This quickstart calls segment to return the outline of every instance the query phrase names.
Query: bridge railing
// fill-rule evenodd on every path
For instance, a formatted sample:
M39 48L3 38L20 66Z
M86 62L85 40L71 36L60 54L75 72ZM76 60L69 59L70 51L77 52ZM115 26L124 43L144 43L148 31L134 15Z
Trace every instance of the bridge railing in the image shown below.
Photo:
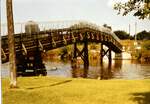
M74 21L57 21L41 22L37 22L39 26L41 32L42 31L54 31L52 30L60 31L62 29L63 32L63 29L67 28L74 29L89 28L95 30L95 31L99 31L106 34L106 35L110 35L117 41L116 43L119 45L119 43L117 43L117 42L121 41L120 40L111 30L107 28L102 26L98 26L97 24L86 22L88 21L81 21L78 20ZM18 33L25 33L25 25L27 24L23 23L17 23L13 26L15 26L15 34ZM3 24L2 27L2 35L7 35L7 25Z
M39 26L41 32L42 31L52 29L57 29L68 28L72 27L73 28L81 28L85 27L92 28L92 29L101 31L111 35L118 41L119 41L119 38L109 29L102 26L96 25L98 24L91 23L87 21L74 20L72 21L73 20L70 20L66 21L55 21L41 22L37 22ZM15 31L16 35L18 33L25 33L25 27L26 23L15 23L14 26ZM2 35L7 35L7 26L6 24L2 24L1 27L1 31Z

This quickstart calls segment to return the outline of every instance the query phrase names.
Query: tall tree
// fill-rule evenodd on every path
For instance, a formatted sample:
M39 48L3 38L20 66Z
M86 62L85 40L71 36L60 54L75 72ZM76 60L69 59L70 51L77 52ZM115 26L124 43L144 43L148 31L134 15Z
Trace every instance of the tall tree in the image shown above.
M13 13L12 0L6 0L6 7L7 11L6 9L7 13L7 21L8 35L8 41L9 55L9 59L10 65L9 63L10 67L10 86L11 88L15 88L17 87L17 83L16 70L16 56L15 52L14 37L14 26L13 17Z
M117 10L118 10L118 14L122 14L124 16L128 14L130 12L134 12L134 14L132 15L139 17L139 19L146 19L144 18L150 19L150 0L128 0L127 2L123 3L119 2L114 5L114 9Z

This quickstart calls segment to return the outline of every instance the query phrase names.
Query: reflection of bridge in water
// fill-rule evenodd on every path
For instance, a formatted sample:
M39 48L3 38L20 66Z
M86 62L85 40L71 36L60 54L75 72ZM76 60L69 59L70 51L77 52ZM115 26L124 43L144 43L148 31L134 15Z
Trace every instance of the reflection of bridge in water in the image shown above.
M57 27L50 26L49 29L43 30L40 31L38 24L31 22L27 23L25 27L25 32L23 33L18 33L14 35L15 39L16 58L17 60L17 70L24 69L24 70L29 69L35 69L32 71L37 71L37 69L44 69L45 67L42 61L41 53L50 50L65 46L72 44L74 45L73 49L72 58L72 67L76 68L76 64L77 57L81 57L84 63L84 70L88 69L89 65L88 48L88 43L91 42L97 43L101 43L100 56L101 56L100 60L103 61L103 56L107 55L110 63L111 61L111 51L113 51L116 53L121 53L122 49L122 47L120 43L119 44L119 40L112 31L106 28L97 26L97 25L85 22L77 21L75 23L68 25L61 24L57 25ZM4 62L8 61L9 50L8 49L8 41L7 36L2 36L2 41L1 39L2 47L2 62ZM83 45L83 49L79 50L77 46L77 43L82 43ZM103 45L107 46L108 48L106 51L103 47Z
M108 60L106 60L102 63L101 64L99 59L94 59L90 58L89 61L90 59L90 65L88 69L84 69L83 66L83 64L81 63L78 64L80 65L76 68L72 68L72 77L75 78L81 77L85 78L100 79L111 79L115 77L116 78L121 76L119 76L113 75L119 72L121 70L122 66L122 60L112 60L112 62L110 63L106 61Z

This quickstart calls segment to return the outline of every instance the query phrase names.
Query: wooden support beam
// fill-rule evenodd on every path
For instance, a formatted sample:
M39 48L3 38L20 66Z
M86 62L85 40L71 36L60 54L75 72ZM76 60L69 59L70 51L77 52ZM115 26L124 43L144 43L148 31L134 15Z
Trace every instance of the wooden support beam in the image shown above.
M88 41L86 39L84 42L84 49L83 47L84 51L83 50L84 53L84 69L88 69L89 65L88 50Z
M78 51L77 46L77 42L75 42L74 45L73 49L74 48L73 52L74 50L73 54L73 58L77 58L77 49Z
M112 58L111 49L109 47L109 55L108 60L109 58L109 64L111 64L112 60Z
M71 66L73 69L74 71L77 67L77 44L76 41L73 45L73 52L71 62Z
M84 65L84 69L87 70L88 70L89 64L88 51L88 44L87 37L83 37L84 41L83 42L84 47L83 48L81 51L77 48L77 43L76 42L74 43L73 52L73 57L72 62L75 62L76 59L77 61L77 57L81 57L82 61L83 59ZM75 64L72 63L72 67L73 66L76 64L74 63ZM85 34L84 36L86 36Z
M71 34L72 40L72 42L75 43L76 41L76 40L73 33Z
M39 39L38 42L40 50L44 51L43 50L43 46L41 42L40 41Z
M1 48L1 52L2 52L1 54L2 54L2 56L4 56L2 57L5 60L7 59L7 57L4 51L3 48ZM4 58L3 57L4 57Z
M101 64L100 73L100 78L99 79L103 80L104 78L104 66L103 62L99 63Z
M101 65L103 61L103 57L106 55L108 58L110 64L112 60L111 48L110 47L105 51L103 48L103 43L101 43L100 55L100 59Z
M103 43L99 44L101 45L100 48L100 63L102 66L103 60Z
M22 42L22 45L23 55L27 55L27 49L26 49L24 44Z
M52 38L52 46L55 47L56 47L56 43L53 37Z

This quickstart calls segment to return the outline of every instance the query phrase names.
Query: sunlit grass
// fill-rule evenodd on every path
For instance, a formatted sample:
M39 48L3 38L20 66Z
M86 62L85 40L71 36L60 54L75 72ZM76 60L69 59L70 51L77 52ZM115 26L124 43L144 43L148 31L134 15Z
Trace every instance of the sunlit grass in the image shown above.
M79 79L67 78L62 78L56 77L58 78L52 77L24 77L22 78L18 78L18 84L19 88L15 89L10 89L9 86L9 80L7 79L2 79L2 99L3 104L147 104L150 100L150 79L144 80L99 80L85 79L77 78ZM143 102L144 103L139 103L139 102Z

